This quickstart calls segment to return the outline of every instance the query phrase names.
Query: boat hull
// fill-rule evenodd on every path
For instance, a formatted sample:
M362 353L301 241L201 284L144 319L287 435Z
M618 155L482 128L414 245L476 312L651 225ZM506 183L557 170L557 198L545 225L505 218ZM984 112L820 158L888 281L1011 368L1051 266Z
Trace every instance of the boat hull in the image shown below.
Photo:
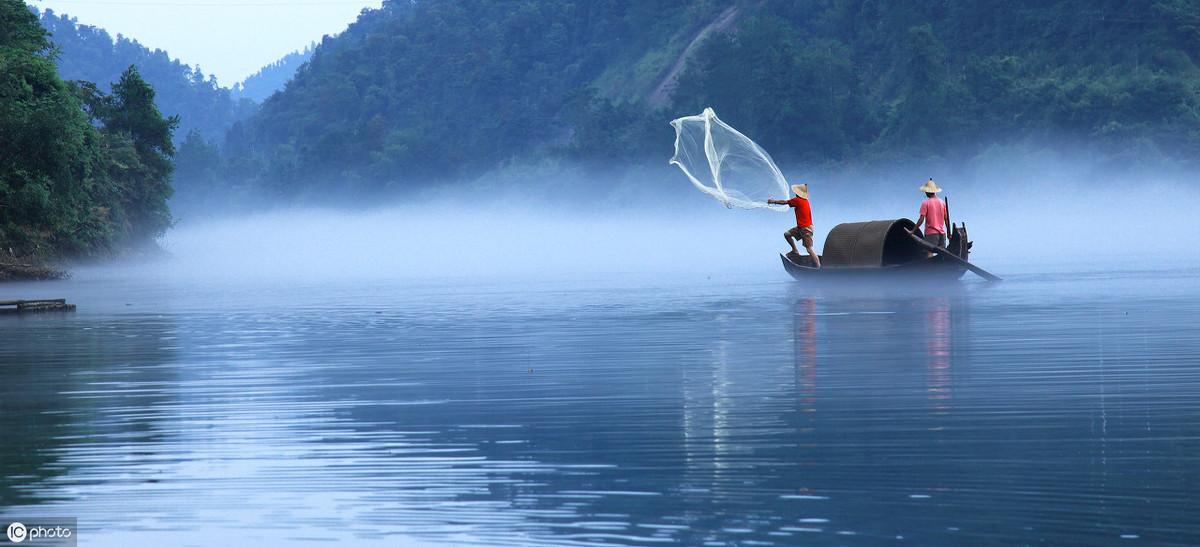
M835 280L858 280L863 279L876 280L893 278L909 280L916 279L924 279L944 281L961 279L967 270L959 264L937 256L918 260L902 264L876 267L862 267L858 266L813 268L807 256L796 257L780 254L784 268L794 279L802 281Z

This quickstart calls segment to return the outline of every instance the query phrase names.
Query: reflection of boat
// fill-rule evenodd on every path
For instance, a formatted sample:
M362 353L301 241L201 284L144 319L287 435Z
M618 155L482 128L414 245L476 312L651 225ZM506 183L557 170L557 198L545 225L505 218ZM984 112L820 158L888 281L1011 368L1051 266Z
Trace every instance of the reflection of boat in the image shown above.
M809 256L790 253L781 256L785 270L798 280L888 276L917 272L923 277L935 277L945 279L958 279L969 269L989 279L999 279L967 262L972 243L968 238L965 226L954 226L946 248L936 250L938 254L928 256L936 249L908 232L916 225L908 219L898 219L840 224L835 226L826 238L821 258L822 268L814 268Z

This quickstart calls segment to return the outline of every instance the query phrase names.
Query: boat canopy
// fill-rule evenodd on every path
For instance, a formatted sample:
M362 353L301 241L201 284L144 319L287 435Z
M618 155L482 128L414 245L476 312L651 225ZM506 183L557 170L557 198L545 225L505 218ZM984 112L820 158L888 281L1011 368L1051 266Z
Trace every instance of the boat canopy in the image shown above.
M913 241L907 232L916 225L913 221L903 218L892 220L881 220L839 224L832 229L826 238L821 259L823 267L881 267L902 264L927 257L926 251Z

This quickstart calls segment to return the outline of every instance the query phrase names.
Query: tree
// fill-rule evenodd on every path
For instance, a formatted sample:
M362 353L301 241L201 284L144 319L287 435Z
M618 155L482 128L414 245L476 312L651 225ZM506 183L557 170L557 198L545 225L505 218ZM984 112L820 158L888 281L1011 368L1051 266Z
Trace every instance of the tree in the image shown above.
M125 73L110 97L89 82L65 83L56 72L51 45L33 13L19 0L0 0L0 248L4 253L35 258L94 256L114 252L133 244L147 243L171 224L165 198L170 195L171 133L178 119L162 117L154 106L154 92L132 68Z
M24 3L18 0L0 0L0 242L4 252L18 255L97 252L107 246L112 235L111 227L105 223L106 210L96 206L96 163L99 157L98 132L91 126L72 90L57 76L46 34Z
M118 35L114 37L102 29L80 23L70 16L47 9L42 12L40 19L43 27L50 32L58 52L56 60L60 75L65 79L101 83L104 93L112 93L109 84L117 81L130 64L137 66L141 77L156 89L155 101L161 112L180 116L179 130L185 135L194 129L210 140L219 139L233 123L251 114L257 108L252 100L235 98L229 89L221 88L212 76L204 74L199 66L190 67L161 50L151 50L134 40Z
M124 206L127 216L129 236L141 243L159 236L172 224L167 201L172 192L170 181L173 168L172 157L176 152L171 137L179 122L179 116L163 117L154 104L154 89L142 79L135 66L130 66L113 87L110 107L103 121L111 151L124 155L123 168L111 174L125 181ZM128 150L132 146L132 155Z

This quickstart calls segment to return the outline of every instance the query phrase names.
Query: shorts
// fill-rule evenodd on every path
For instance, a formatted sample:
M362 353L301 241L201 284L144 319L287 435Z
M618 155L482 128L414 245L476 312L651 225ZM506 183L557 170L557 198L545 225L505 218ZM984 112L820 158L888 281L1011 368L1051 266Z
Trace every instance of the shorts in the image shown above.
M813 226L802 227L796 226L785 232L785 235L794 239L802 241L804 247L813 247Z
M926 242L939 247L945 247L945 234L939 233L926 233L923 237Z

